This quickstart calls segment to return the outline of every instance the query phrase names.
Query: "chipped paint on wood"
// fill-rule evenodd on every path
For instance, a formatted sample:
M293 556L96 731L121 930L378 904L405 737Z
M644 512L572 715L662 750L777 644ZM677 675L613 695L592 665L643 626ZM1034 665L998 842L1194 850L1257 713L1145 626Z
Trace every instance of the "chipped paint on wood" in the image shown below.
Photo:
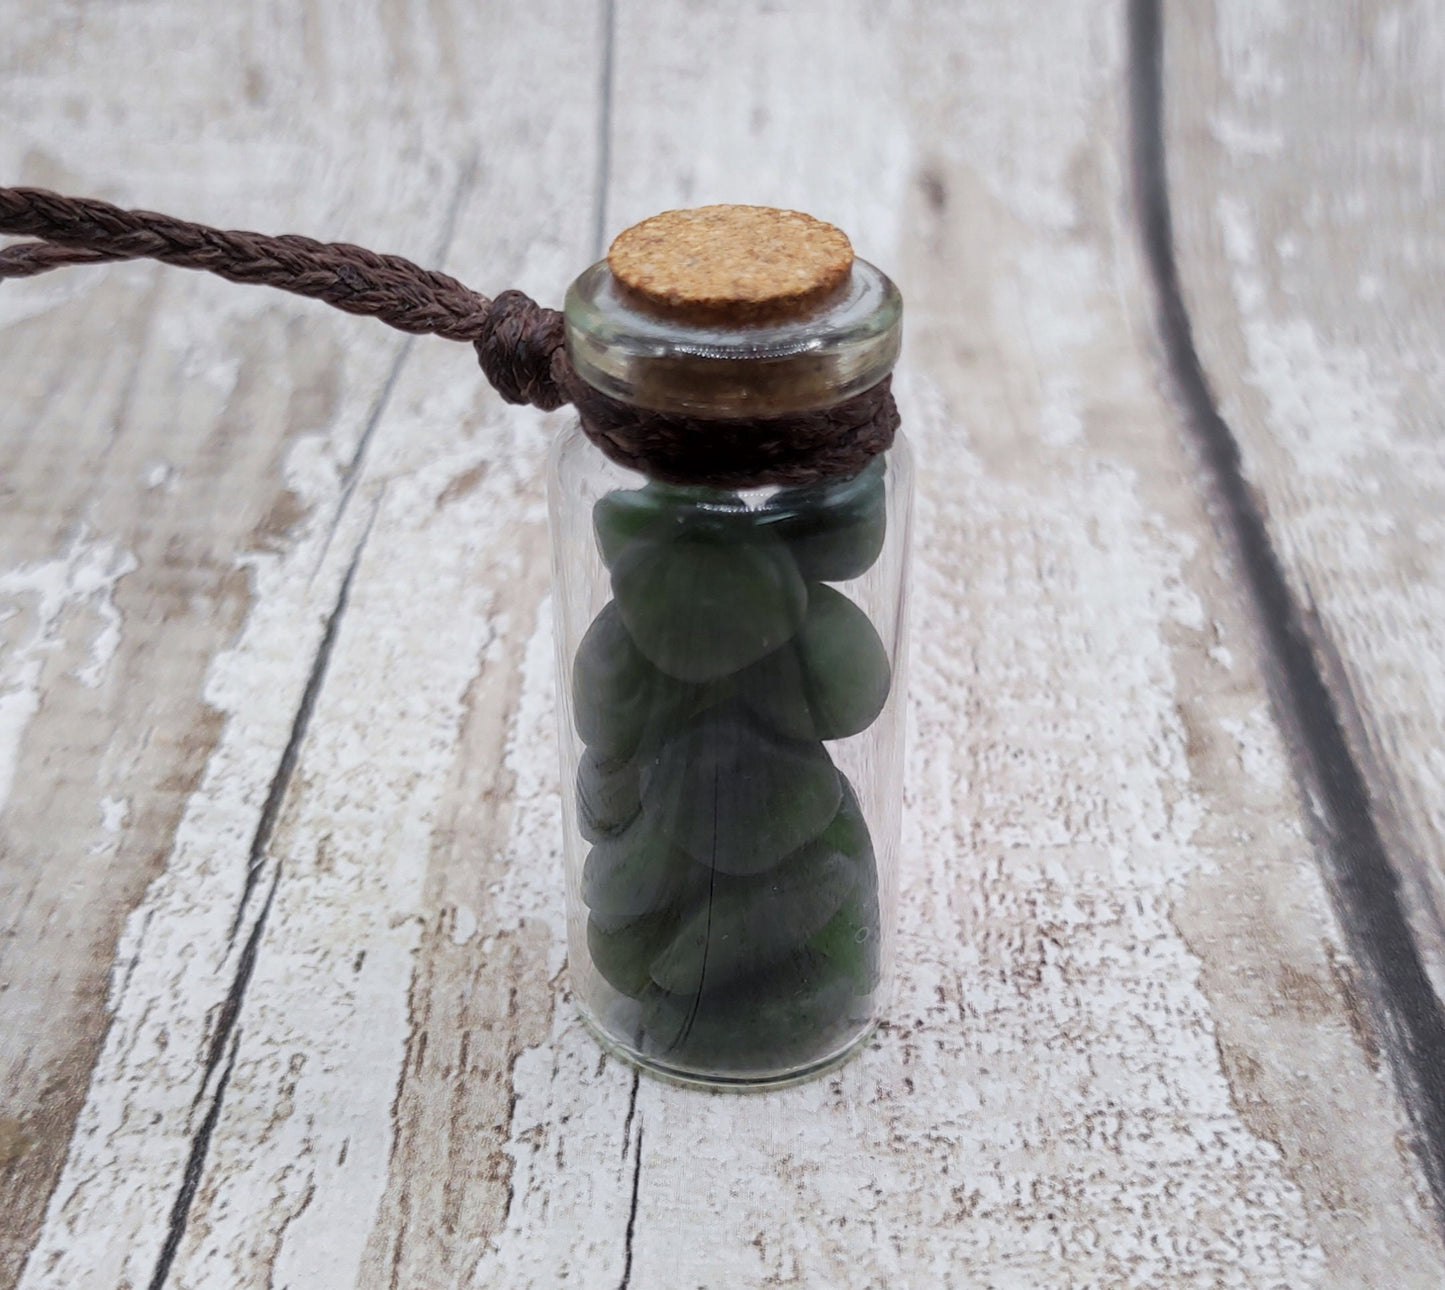
M81 628L91 636L84 659L71 669L71 677L92 690L100 685L120 643L121 619L114 602L115 583L137 567L135 556L110 542L95 542L82 530L59 558L0 571L0 623L6 623L6 648L0 680L0 811L12 792L24 731L38 710L47 683L54 684L54 677L46 677L45 661L65 647L66 617L79 611L94 620Z

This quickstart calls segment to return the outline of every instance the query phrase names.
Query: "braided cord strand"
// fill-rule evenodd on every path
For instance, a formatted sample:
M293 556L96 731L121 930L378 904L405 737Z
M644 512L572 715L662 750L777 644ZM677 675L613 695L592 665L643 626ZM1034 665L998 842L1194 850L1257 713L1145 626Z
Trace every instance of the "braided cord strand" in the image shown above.
M0 250L0 279L27 277L66 266L145 258L180 267L207 271L233 282L268 286L322 301L349 313L374 317L402 331L473 343L483 370L505 400L553 409L565 401L552 376L552 357L562 344L562 316L541 307L519 292L507 292L495 302L440 271L425 269L406 259L345 243L325 243L300 235L273 236L247 231L221 230L154 212L126 210L96 199L68 197L36 188L0 188L0 232L40 239Z
M0 279L29 277L64 267L147 258L178 267L207 271L237 283L269 286L324 302L349 313L376 318L401 331L472 343L485 375L505 401L551 410L574 402L590 440L615 462L662 480L727 486L794 483L857 472L890 444L899 421L888 380L837 406L810 413L726 421L669 415L616 402L587 385L575 373L566 352L563 315L512 289L489 299L446 274L352 244L323 242L304 236L222 230L149 211L127 210L96 199L66 197L43 189L0 186L0 233L37 239L0 249Z
M53 269L75 265L101 263L128 258L120 255L108 255L100 251L76 247L64 247L40 241L35 241L0 249L0 279L16 279L35 276Z
M324 243L298 235L270 236L252 232L221 230L148 211L128 211L98 200L66 197L37 188L0 188L0 232L38 237L42 242L107 259L151 258L174 266L208 271L235 282L267 285L321 300L348 312L374 316L403 331L469 341L479 336L490 301L445 274L424 269L398 256L383 255L346 243ZM46 268L76 261L53 255ZM38 255L21 248L20 264Z

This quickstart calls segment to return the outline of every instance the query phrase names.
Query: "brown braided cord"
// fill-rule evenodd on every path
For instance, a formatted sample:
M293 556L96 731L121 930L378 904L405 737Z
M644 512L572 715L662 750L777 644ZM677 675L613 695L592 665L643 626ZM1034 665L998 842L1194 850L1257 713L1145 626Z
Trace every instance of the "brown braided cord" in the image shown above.
M109 255L93 249L64 247L43 242L29 242L0 250L0 279L29 277L54 269L73 265L101 263L123 258L117 255Z
M63 197L37 188L0 189L0 232L37 236L49 243L101 253L109 259L151 258L174 266L211 271L232 281L268 285L315 298L347 311L374 316L403 331L439 335L469 342L478 336L490 302L449 276L422 268L398 256L381 255L351 244L324 243L298 235L270 236L249 232L220 230L147 211L127 211L101 201Z
M550 410L573 401L589 438L613 461L663 481L731 487L799 483L856 472L891 444L899 420L887 380L842 404L822 410L773 418L712 420L665 414L618 403L577 378L566 352L563 316L510 289L491 300L445 274L350 244L321 242L309 237L220 230L148 211L128 211L98 200L66 197L38 188L0 188L0 232L40 239L0 249L0 279L29 277L60 267L144 258L210 272L234 282L269 286L323 301L350 313L375 317L399 330L473 343L485 375L506 401Z
M125 210L99 200L66 197L38 188L0 188L0 232L43 239L0 251L0 278L29 276L70 264L148 258L179 267L205 270L235 282L270 286L323 301L347 312L375 317L399 330L474 343L484 371L505 400L551 409L561 405L562 396L550 379L551 351L561 343L561 317L554 311L522 308L515 292L501 307L446 274L423 268L400 256L384 255L347 243L325 243L299 235L271 236L252 232L219 230L153 212Z
M618 402L599 393L573 374L558 374L591 442L616 463L670 484L705 484L726 488L805 484L822 478L855 475L878 453L890 447L900 423L889 377L841 405L775 417L712 419L660 413Z

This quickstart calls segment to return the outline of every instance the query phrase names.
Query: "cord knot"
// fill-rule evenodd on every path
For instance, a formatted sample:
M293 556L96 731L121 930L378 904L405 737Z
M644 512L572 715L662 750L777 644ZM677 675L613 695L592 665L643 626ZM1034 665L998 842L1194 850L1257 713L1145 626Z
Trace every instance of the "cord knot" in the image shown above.
M494 299L474 343L483 373L504 400L514 404L529 404L548 412L559 407L567 400L552 377L553 359L564 343L564 320L561 312L540 306L522 291L506 290Z

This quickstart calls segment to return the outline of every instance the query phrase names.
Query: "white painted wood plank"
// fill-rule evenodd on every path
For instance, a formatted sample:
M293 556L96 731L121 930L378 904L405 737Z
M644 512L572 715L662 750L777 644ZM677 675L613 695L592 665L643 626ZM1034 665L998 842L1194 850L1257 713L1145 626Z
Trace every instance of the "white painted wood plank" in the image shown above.
M23 885L5 914L21 916L4 943L5 1154L7 1202L0 1284L13 1285L49 1194L106 1025L114 1020L30 1280L75 1285L149 1281L189 1151L225 1062L202 1077L207 1049L267 889L265 873L236 926L252 837L340 581L375 504L375 490L343 508L351 462L405 341L385 329L281 296L140 266L5 286L5 372L26 396L2 408L21 507L7 509L4 587L20 610L4 624L14 672L43 703L19 737L17 782L6 816L6 881ZM462 53L490 34L443 5L421 15L393 5L348 14L322 5L274 16L260 6L233 7L223 15L163 4L91 16L78 30L64 11L7 14L7 56L5 178L91 192L231 225L303 230L365 242L435 263L465 166L492 137ZM459 399L434 409L436 437L453 447L480 380L469 352L445 345ZM513 148L514 165L565 174L576 141L537 134L535 155ZM482 215L512 228L537 210L506 185ZM538 265L521 254L474 265L525 283ZM545 61L531 56L509 83L514 90ZM165 75L136 77L144 63L163 65ZM115 935L142 893L119 948ZM483 23L511 25L497 8Z
M1435 662L1445 650L1445 452L1438 429L1445 391L1440 339L1445 327L1445 246L1439 150L1445 116L1439 88L1445 68L1445 35L1438 6L1427 3L1318 9L1286 0L1266 6L1225 1L1171 13L1165 58L1173 94L1168 123L1181 273L1192 310L1200 353L1244 453L1246 470L1268 506L1273 533L1297 593L1317 616L1327 664L1407 892L1417 936L1438 993L1445 992L1445 673Z
M404 1069L462 1036L409 1028L430 1006L411 979L437 928L423 910L441 892L485 910L507 814L500 715L517 701L516 667L543 597L548 563L539 466L547 442L538 413L505 409L485 387L470 350L437 342L417 346L391 393L351 504L369 526L297 776L298 788L257 878L249 912L266 917L234 1036L199 1089L199 1058L218 1025L214 982L195 963L224 942L224 929L208 925L210 875L180 855L137 915L148 926L58 1196L23 1284L78 1286L149 1280L173 1223L172 1206L197 1139L209 1144L167 1285L354 1285L362 1264L428 1256L426 1187L454 1182L427 1160L399 1170L400 1199L386 1194L392 1156L405 1161L404 1125L392 1120ZM518 24L506 6L417 21L393 57L411 62L410 80L437 85L433 145L483 158L461 207L450 269L469 282L526 287L556 300L592 241L589 157L597 136L601 25L570 23L565 5ZM476 960L483 940L458 935L460 913L450 913L441 937L504 1008L524 979L506 954ZM470 1213L444 1256L455 1261L484 1236L486 1216ZM531 927L520 935L561 966L561 941ZM459 1178L495 1211L504 1201L484 1179ZM555 773L548 778L546 844L556 846ZM459 1123L451 1147L475 1166L479 1151ZM543 1011L552 1007L550 976L529 965ZM215 963L224 984L245 971L234 954ZM475 1059L485 1088L499 1053L482 1048ZM213 1128L202 1121L224 1083L224 1098ZM554 94L536 88L541 68L561 86ZM464 984L448 976L436 988L450 993Z
M289 1284L311 1286L355 1285L382 1204L397 1130L391 1114L403 1073L433 1042L431 1027L411 1031L415 964L431 921L425 913L429 869L459 778L468 778L457 735L488 688L511 683L506 640L539 593L546 569L544 518L529 491L544 440L536 416L509 414L512 432L485 416L472 443L458 446L452 398L399 414L388 430L405 436L406 450L385 468L384 494L300 772L303 789L274 850L280 882L241 1019L234 1066L172 1279L176 1286ZM471 836L459 838L454 862L485 869L490 859ZM417 373L457 385L474 379L464 365L441 362ZM488 477L465 497L443 501L448 487L486 463ZM466 884L473 904L485 904L488 890L475 873ZM526 980L490 981L475 967L482 989L512 989ZM458 1235L464 1245L481 1239L470 1214ZM430 1226L438 1216L418 1212L410 1222ZM454 992L463 982L448 979L437 988ZM409 1175L402 1180L421 1192L426 1183ZM558 882L553 865L536 876ZM474 936L468 952L488 956ZM500 1054L480 1053L483 1070ZM511 966L504 953L492 969ZM439 1047L456 1038L438 1032Z
M62 1164L109 1019L107 996L124 993L146 920L125 921L175 851L199 878L185 898L223 933L201 956L221 956L256 825L357 529L348 516L328 545L347 471L404 339L296 299L134 264L5 285L0 295L0 782L0 1268L0 1286L13 1285ZM461 158L448 139L419 143L408 119L433 100L428 86L387 77L396 43L379 20L354 37L346 77L327 81L338 13L156 4L90 11L10 3L1 6L0 169L5 182L47 185L236 226L328 231L430 259L440 241ZM201 990L200 1013L216 1003L186 939L167 970ZM181 1033L170 1058L194 1063Z

